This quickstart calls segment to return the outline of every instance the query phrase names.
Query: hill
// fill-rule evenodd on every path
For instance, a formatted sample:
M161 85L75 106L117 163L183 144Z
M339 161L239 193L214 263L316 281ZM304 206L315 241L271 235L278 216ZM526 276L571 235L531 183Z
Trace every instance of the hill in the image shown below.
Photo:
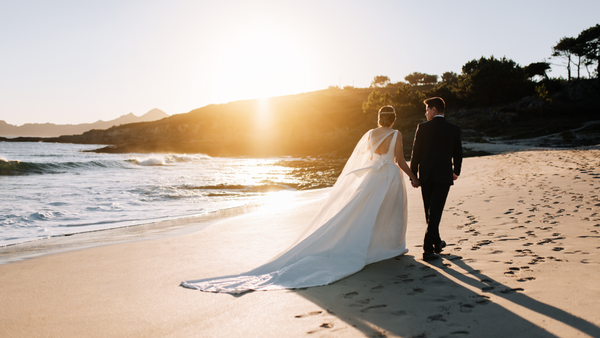
M158 121L128 124L112 127L106 130L91 130L79 135L40 139L36 138L18 138L12 141L40 141L111 145L100 151L107 152L152 152L203 153L213 156L269 156L292 155L315 155L334 152L349 152L365 131L376 126L376 115L362 113L362 103L373 89L368 88L344 90L334 88L313 92L265 99L247 100L203 107L184 114L174 115Z
M156 121L124 124L104 130L92 130L76 135L47 138L20 138L0 140L18 142L36 141L108 145L95 151L111 153L148 153L152 152L173 153L202 153L214 156L319 156L346 158L362 135L377 124L377 113L363 113L362 104L372 98L373 88L341 88L333 87L325 90L271 98L240 101L198 108L188 113L175 115ZM596 104L600 91L594 80L584 80L558 85L550 101L531 96L509 103L490 106L475 106L467 107L449 103L445 117L462 127L464 141L468 143L512 143L519 139L533 139L532 146L569 147L600 144L599 124L587 122L600 120L600 112ZM398 117L394 127L402 132L405 156L409 157L417 124L424 121L423 106L419 98L409 109L401 105L397 107ZM382 94L402 91L402 85L390 85L376 90ZM413 86L411 90L423 96L432 94L429 86ZM464 156L486 155L484 151L473 151L467 145Z
M12 125L0 120L0 136L9 137L57 137L61 135L72 135L81 134L89 130L96 129L107 129L114 126L125 124L158 120L170 116L164 112L156 108L139 117L131 113L122 116L116 119L108 121L104 121L100 120L93 123L78 124L74 125L69 124L65 125L47 123L43 124L26 124L19 126Z
M257 100L248 100L204 107L157 122L116 127L103 132L92 131L81 136L87 142L115 145L105 151L131 151L178 152L191 153L200 152L215 156L268 156L291 155L314 155L338 151L349 152L364 132L376 124L375 116L363 114L361 105L371 91L370 89L343 90L331 89L308 93Z

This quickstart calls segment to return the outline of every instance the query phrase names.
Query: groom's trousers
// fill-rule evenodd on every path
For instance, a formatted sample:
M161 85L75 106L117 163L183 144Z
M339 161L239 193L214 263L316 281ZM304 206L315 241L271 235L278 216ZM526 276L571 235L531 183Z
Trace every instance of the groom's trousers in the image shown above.
M442 184L422 184L421 189L424 205L427 228L424 240L423 250L427 253L434 253L434 245L440 245L441 241L439 230L439 225L441 220L442 214L450 187L450 185Z

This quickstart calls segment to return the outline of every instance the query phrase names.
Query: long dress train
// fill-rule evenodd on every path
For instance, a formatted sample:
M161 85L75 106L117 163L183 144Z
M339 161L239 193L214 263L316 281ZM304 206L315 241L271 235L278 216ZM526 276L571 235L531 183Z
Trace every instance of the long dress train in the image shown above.
M269 262L255 269L239 275L228 276L181 282L182 286L209 292L239 293L251 290L272 290L297 288L326 285L360 271L365 265L407 253L405 240L407 217L407 200L404 179L394 159L397 131L387 128L377 128L369 131L362 137L325 202L300 236L292 245ZM380 155L374 152L388 136L392 138L388 150L385 154Z

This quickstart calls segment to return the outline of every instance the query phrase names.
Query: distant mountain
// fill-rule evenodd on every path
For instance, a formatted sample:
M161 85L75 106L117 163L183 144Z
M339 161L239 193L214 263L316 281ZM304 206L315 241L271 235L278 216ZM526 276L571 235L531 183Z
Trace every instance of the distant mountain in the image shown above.
M30 123L19 126L11 125L0 119L0 136L9 137L57 137L63 135L77 135L93 129L107 129L115 126L132 123L143 122L147 122L159 120L170 116L166 113L156 108L139 117L131 113L110 121L104 121L100 120L93 123L59 125L50 123L40 124L37 123L33 124Z

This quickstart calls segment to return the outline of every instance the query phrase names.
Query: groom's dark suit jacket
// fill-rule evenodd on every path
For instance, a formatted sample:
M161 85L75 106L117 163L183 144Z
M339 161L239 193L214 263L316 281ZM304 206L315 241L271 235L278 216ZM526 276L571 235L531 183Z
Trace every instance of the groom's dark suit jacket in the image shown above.
M442 184L453 185L453 173L460 176L462 161L462 146L460 136L460 127L449 122L444 117L434 117L433 120L419 124L416 131L412 152L410 166L414 174L417 175L421 184Z

